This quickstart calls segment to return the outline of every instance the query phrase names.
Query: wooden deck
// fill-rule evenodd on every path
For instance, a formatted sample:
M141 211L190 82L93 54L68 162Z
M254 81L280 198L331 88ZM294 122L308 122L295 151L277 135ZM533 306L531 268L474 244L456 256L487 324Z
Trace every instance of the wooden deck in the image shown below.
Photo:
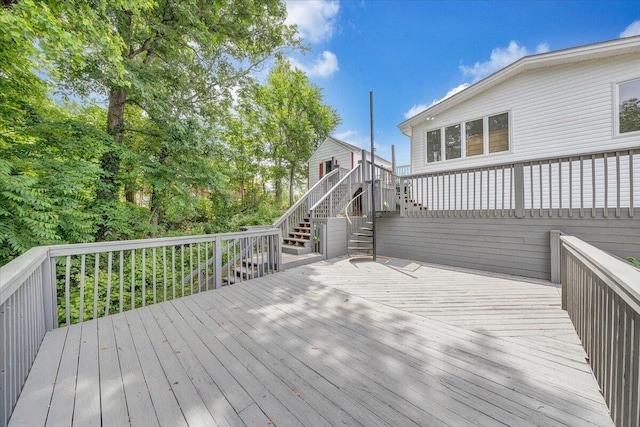
M547 283L440 268L394 259L383 259L376 263L336 259L298 267L278 274L58 330L47 334L12 418L10 426L68 425L203 426L343 426L347 425L428 426L522 426L535 425L604 426L613 425L567 314L560 310L559 288Z

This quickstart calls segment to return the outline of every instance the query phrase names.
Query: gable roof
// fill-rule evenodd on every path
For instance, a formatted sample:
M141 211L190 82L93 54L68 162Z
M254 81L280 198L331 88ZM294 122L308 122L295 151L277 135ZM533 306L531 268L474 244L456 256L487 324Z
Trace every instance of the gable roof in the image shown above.
M324 144L328 140L342 146L346 149L352 152L360 153L363 149L359 147L338 139L332 136L328 136L322 143L320 143L314 152L311 156L312 157L322 144ZM375 159L391 164L391 162L375 154ZM370 151L364 149L366 154L370 155Z
M597 59L601 59L619 55L634 53L640 53L640 36L623 38L544 53L526 56L518 60L450 97L432 106L399 124L399 128L405 135L410 136L412 127L475 96L500 83L521 73L536 69Z

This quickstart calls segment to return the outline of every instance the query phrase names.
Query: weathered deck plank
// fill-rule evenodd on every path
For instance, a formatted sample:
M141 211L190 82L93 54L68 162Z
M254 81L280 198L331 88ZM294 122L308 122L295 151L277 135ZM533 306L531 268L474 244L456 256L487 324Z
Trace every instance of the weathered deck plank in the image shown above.
M360 264L341 259L294 268L286 272L100 319L48 334L34 364L34 373L46 371L46 375L30 375L10 425L96 425L165 425L278 426L361 425L365 426L432 425L606 426L612 423L570 321L561 309L558 288L547 283L448 269L396 260ZM31 402L39 409L29 416ZM42 405L51 402L48 412Z

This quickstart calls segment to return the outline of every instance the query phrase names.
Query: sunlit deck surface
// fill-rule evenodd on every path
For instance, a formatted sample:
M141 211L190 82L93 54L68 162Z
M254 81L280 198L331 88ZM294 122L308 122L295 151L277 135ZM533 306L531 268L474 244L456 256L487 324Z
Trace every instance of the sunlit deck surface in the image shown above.
M613 424L568 317L560 308L560 290L551 283L436 267L395 259L380 259L375 263L340 258L295 268L278 274L58 330L47 334L12 418L11 425L92 426L102 425L225 426L338 426L353 425L374 426L519 426L536 425L605 426Z

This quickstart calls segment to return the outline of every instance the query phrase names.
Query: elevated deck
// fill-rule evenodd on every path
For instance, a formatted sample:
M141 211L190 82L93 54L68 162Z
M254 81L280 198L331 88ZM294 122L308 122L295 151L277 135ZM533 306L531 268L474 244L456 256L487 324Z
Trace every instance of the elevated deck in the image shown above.
M286 272L53 331L46 335L12 418L10 426L124 425L317 426L330 425L449 426L541 425L602 426L613 425L567 313L560 309L560 290L551 283L442 268L395 259L380 259L377 263L352 261L342 258L291 268Z

